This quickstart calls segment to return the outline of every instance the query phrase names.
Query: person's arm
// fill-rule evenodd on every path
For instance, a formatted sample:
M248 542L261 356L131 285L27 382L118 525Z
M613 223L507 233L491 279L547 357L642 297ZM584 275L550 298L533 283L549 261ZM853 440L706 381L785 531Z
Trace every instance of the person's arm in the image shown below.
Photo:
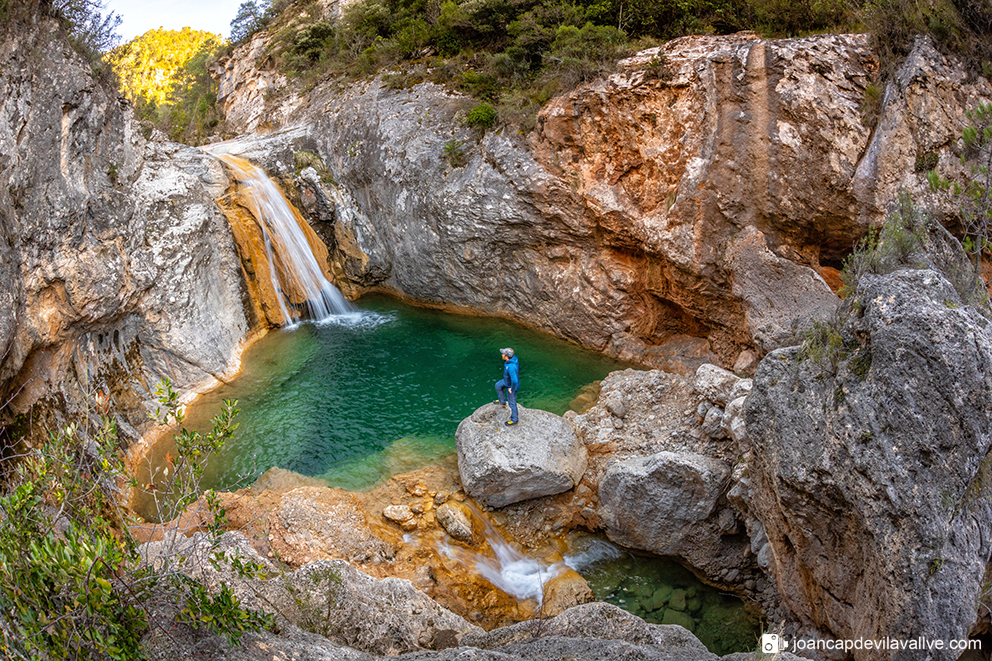
M511 379L511 392L516 392L519 387L519 376L518 367L512 364L509 370Z

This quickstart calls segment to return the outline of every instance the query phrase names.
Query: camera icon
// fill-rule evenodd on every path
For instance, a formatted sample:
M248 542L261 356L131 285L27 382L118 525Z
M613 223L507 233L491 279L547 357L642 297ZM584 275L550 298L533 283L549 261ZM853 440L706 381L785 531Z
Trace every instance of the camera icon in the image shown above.
M760 652L767 654L775 654L787 648L787 644L778 634L770 633L761 634L760 641Z

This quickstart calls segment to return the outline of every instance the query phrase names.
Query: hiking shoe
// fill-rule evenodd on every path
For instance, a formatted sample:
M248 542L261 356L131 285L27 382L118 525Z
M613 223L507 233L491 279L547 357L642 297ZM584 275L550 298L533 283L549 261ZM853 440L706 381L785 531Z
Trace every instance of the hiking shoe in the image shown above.
M518 422L517 421L509 420L505 422L506 427L507 426L513 426L518 424Z
M492 402L494 405L498 405L504 407L505 409L507 405L498 401L499 400L496 400Z

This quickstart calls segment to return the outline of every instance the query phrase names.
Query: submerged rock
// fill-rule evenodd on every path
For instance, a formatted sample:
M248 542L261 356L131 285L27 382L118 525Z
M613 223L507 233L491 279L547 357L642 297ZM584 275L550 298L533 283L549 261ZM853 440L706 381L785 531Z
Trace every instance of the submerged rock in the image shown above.
M493 507L502 507L520 501L567 491L578 483L587 466L586 449L579 441L573 428L563 417L544 411L519 407L519 424L509 428L504 423L509 417L508 411L493 404L486 404L462 421L455 432L459 471L466 492L481 503Z

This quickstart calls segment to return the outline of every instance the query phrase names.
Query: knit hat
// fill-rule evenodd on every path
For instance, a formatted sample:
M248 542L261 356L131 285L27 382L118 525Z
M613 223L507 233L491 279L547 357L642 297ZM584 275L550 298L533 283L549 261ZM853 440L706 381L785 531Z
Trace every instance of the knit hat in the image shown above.
M502 348L504 349L500 349L500 353L508 356L512 358L514 355L514 350L511 348Z

